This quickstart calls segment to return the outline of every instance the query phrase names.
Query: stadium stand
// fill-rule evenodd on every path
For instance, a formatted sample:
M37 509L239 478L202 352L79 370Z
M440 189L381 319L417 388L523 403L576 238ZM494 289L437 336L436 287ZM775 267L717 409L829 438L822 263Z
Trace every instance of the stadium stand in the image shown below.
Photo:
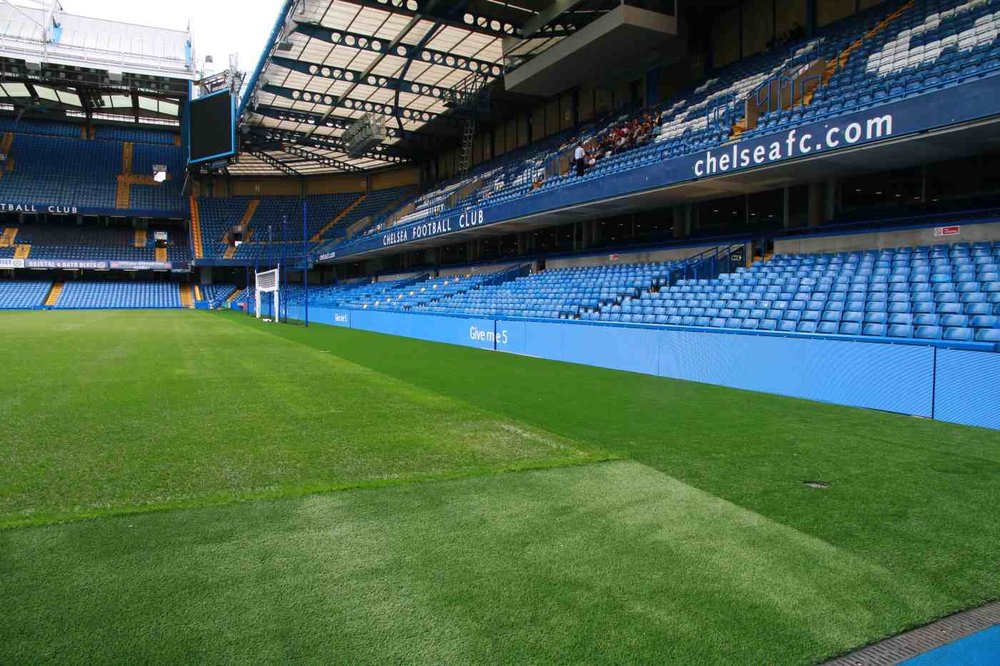
M0 309L37 309L43 307L47 295L52 287L52 283L43 281L0 281Z
M175 132L163 131L144 128L132 128L109 126L97 126L94 130L94 139L124 142L131 142L137 144L152 144L172 146L178 145L179 135Z
M684 261L642 264L627 264L550 270L462 293L434 305L424 305L423 309L431 312L494 316L513 316L572 319L665 284L669 284L673 273L683 266Z
M575 181L578 177L569 172L566 154L579 141L589 146L597 161L582 178L591 180L663 160L721 146L735 137L747 138L867 108L981 77L1000 68L1000 46L996 40L1000 17L993 4L982 0L914 0L887 2L823 29L815 37L748 58L724 69L691 90L656 107L580 127L573 138L564 134L483 164L467 177L453 180L413 200L398 212L375 221L367 233L449 212L465 206L511 201ZM825 65L820 73L800 79L801 91L794 103L770 104L776 108L765 112L753 127L749 127L744 99L765 96L770 81L790 80L788 72L803 71L816 62ZM645 121L649 131L628 136L619 146L622 130Z
M230 284L212 284L210 285L201 285L200 288L204 299L212 309L217 309L223 306L230 297L237 291L237 286Z
M186 232L180 227L155 227L141 234L141 243L137 244L137 230L126 227L50 223L46 224L27 224L12 228L17 229L16 240L18 244L27 244L31 246L31 258L38 260L56 260L153 262L159 261L152 232L159 230L167 231L170 240L166 249L167 259L172 262L185 263L191 261L190 250Z
M14 134L10 152L3 176L0 180L0 197L7 201L109 209L115 208L116 179L121 170L121 144L59 137L25 134ZM80 169L81 165L87 165L87 169Z
M683 279L693 260L553 269L523 276L524 268L463 276L434 278L424 274L382 282L327 285L310 290L309 300L316 305L494 317L520 317L772 332L962 342L1000 342L1000 243L980 242L827 254L783 255L710 279ZM292 305L305 300L301 286L290 289L287 297Z
M158 309L182 307L180 289L176 283L164 282L107 282L74 281L66 283L55 309Z
M275 260L283 256L281 243L286 243L285 254L301 253L303 229L302 224L303 200L307 207L307 223L305 231L312 248L320 247L332 240L344 237L352 225L398 201L412 191L412 187L405 186L372 191L365 195L358 193L311 195L303 198L290 196L234 197L219 198L201 197L197 199L198 220L204 254L208 258L256 261ZM235 225L247 225L243 243L235 248L225 242L225 234Z
M10 119L3 119L0 128L10 128L4 137L7 155L0 177L0 196L4 201L43 206L59 206L60 212L129 210L160 211L174 215L183 213L184 203L180 190L185 166L181 148L164 140L157 140L152 144L81 138L81 127L61 123L23 120L16 124ZM169 171L166 183L153 183L153 164L165 165ZM125 187L131 196L120 197L119 181L123 178L127 179ZM121 130L142 137L143 130ZM98 134L115 136L117 131L109 130ZM157 137L160 133L154 131L149 137Z
M934 340L1000 342L997 316L1000 312L1000 243L957 244L928 247L887 249L833 254L776 256L772 260L711 280L681 281L667 289L626 300L621 306L602 311L596 318L603 321L635 322L736 329Z

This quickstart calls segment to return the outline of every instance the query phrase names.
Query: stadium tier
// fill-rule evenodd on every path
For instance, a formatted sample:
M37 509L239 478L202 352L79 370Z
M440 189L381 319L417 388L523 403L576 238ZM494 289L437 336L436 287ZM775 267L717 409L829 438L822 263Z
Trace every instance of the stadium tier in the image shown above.
M22 212L68 214L114 214L123 216L139 212L148 215L158 214L167 217L180 217L186 212L181 189L185 167L182 148L160 138L161 132L153 131L145 138L151 142L125 142L109 138L120 134L116 127L97 134L102 138L81 138L82 127L53 122L29 121L14 122L6 118L0 129L6 129L4 144L8 147L0 173L0 196L8 210ZM167 181L160 183L153 181L153 165L167 167ZM145 136L141 130L120 130L127 135Z
M1000 243L955 244L916 248L903 248L834 254L777 256L771 260L712 280L679 281L673 287L633 298L584 318L612 321L736 329L934 340L1000 342L1000 262Z
M70 281L65 284L55 309L157 309L182 307L180 289L176 283L164 282L102 282Z
M366 194L358 192L300 197L285 196L237 197L218 198L200 197L197 202L204 257L212 259L231 259L255 262L276 261L283 256L301 256L303 232L309 240L310 251L320 251L333 240L344 237L356 223L384 210L413 191L411 186L372 190ZM244 226L243 240L237 248L226 242L226 234L235 226ZM303 211L308 218L303 230Z
M122 226L74 225L57 222L16 225L0 225L0 236L9 235L12 240L9 247L0 247L0 255L13 259L21 250L26 267L41 268L67 267L109 268L96 263L122 262L122 268L135 268L147 263L151 267L169 263L174 266L186 266L191 260L190 246L186 231L183 227L156 226L138 230ZM158 234L166 234L167 240L159 243L154 238Z
M846 336L919 341L1000 343L1000 241L824 254L783 255L710 279L683 279L690 269L706 261L696 258L682 261L608 265L555 269L524 275L524 267L459 276L433 278L425 274L376 282L346 283L311 288L307 297L313 306L471 316L578 320L611 324L674 326L697 329L819 336ZM285 289L289 305L302 305L306 297L301 285ZM253 292L248 288L239 302L252 303Z
M1000 14L988 0L902 0L883 4L824 29L814 37L743 60L712 75L708 80L660 105L578 128L571 134L563 134L478 166L469 176L452 181L413 200L400 211L375 221L366 233L375 233L395 226L440 216L471 206L486 206L520 199L577 181L582 177L570 172L568 157L578 142L586 147L589 162L583 180L594 180L676 157L717 148L735 139L747 139L861 110L873 109L887 102L953 86L1000 70L1000 44L997 40ZM756 98L766 107L759 118L747 119L747 99ZM769 98L792 95L785 103ZM840 134L829 138L842 145Z
M43 281L10 281L0 280L0 309L9 309L13 310L24 309L37 309L42 307L52 287L52 283Z
M213 284L209 285L201 285L199 288L205 301L211 309L217 309L224 306L227 300L234 295L237 290L237 286L230 284Z
M454 313L488 316L514 316L574 319L608 305L670 283L672 276L685 262L665 262L652 264L632 264L549 270L529 276L519 277L510 282L489 286L456 295L444 301L421 307L429 312Z

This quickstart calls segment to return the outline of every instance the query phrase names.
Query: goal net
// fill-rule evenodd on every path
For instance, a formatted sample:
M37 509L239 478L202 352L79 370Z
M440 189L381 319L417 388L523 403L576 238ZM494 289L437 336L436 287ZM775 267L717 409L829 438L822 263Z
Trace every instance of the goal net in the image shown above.
M267 271L255 273L255 308L256 318L260 319L265 313L268 309L275 322L279 320L279 305L280 293L279 268Z

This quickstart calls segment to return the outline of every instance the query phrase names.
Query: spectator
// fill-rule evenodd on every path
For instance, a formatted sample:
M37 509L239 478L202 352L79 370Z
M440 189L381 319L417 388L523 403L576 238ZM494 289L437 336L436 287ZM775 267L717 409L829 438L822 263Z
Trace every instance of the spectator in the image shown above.
M586 167L586 152L584 149L582 142L578 142L577 146L574 152L574 162L577 175L582 176Z

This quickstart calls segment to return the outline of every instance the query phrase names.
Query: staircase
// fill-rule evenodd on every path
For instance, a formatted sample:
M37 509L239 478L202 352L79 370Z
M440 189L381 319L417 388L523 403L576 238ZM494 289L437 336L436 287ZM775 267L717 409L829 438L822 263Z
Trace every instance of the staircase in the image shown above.
M256 211L260 203L260 199L254 199L249 202L246 210L242 216L239 224L242 226L248 226Z
M122 175L130 175L133 173L134 151L134 144L131 142L123 142L122 147L122 167L121 171Z
M134 233L134 248L145 248L147 244L147 231L144 229L136 229Z
M118 175L117 178L116 201L116 208L121 209L129 208L130 202L130 194L131 184L128 176L122 175Z
M731 135L731 139L738 139L743 133L747 131L747 120L744 118L734 123L732 128Z
M193 242L193 246L194 258L199 259L204 258L203 242L200 224L200 212L198 202L196 197L190 197L191 224L191 231Z
M191 286L187 284L180 284L180 297L182 308L193 309L194 307L194 301L192 297L192 293Z
M233 293L228 296L225 302L225 306L228 308L231 304L233 302L239 297L242 291L238 288L233 291Z
M52 307L56 306L63 290L65 285L63 282L57 282L52 287L43 305L47 307Z
M319 242L329 230L333 228L346 216L366 199L366 195L362 194L358 199L353 202L333 219L315 234L311 239L312 242Z
M130 208L130 194L132 185L139 185L154 186L159 185L151 174L141 175L133 173L134 155L134 143L124 141L122 151L122 172L117 177L116 208Z
M156 247L155 250L155 261L164 263L168 261L168 252L166 247Z
M10 151L12 147L14 136L12 132L5 132L1 141L0 142L0 152L7 156L6 162L3 169L0 172L0 178L4 174L14 170L14 162L10 155Z
M824 72L823 79L824 85L836 73L838 69L843 69L851 56L854 52L862 48L864 40L872 39L887 28L915 5L915 0L910 0L880 22L862 37L843 50L837 59L830 62Z
M0 237L0 248L13 247L17 235L20 228L15 227L6 227Z
M15 253L14 258L23 260L29 257L31 248L30 244L25 243L23 244L19 244L15 246Z
M194 297L195 301L200 301L204 300L202 293L199 286L197 284L193 286L194 293Z
M130 203L130 195L132 168L134 156L134 144L131 142L122 142L121 172L117 179L116 202L116 209L128 208Z

